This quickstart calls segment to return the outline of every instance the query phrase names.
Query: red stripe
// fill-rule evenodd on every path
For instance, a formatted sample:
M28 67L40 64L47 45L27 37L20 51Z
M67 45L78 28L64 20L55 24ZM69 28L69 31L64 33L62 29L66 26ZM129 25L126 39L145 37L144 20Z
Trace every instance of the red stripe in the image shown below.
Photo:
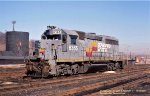
M97 51L97 47L92 47L92 51Z
M86 52L86 56L88 57L92 57L92 52Z

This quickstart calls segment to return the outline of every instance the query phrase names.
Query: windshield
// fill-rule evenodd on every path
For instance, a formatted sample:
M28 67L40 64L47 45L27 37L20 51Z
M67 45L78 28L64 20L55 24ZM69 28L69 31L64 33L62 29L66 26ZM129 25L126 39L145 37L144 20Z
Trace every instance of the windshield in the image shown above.
M47 39L56 40L61 40L61 35L49 35L48 34Z

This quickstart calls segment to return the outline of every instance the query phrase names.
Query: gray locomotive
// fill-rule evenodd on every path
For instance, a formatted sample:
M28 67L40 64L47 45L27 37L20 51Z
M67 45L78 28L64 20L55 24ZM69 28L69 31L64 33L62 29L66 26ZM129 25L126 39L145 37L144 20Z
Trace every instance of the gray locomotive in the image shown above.
M35 46L36 48L34 52L33 51L33 56L30 56L27 63L26 64L27 71L27 75L34 76L39 76L46 77L50 75L56 76L69 74L70 75L74 74L85 73L91 70L95 65L95 68L100 67L100 65L104 65L106 66L108 70L114 70L119 68L123 68L123 61L119 55L119 43L117 39L113 37L101 35L97 35L94 33L86 33L81 31L60 29L54 26L48 26L47 30L41 35L41 40L37 41L36 40Z

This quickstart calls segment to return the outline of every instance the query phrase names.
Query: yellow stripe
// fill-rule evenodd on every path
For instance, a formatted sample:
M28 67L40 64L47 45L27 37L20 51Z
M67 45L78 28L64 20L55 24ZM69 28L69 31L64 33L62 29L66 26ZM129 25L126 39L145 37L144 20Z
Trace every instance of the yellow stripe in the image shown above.
M97 58L99 59L89 59L91 60L87 59L82 60L84 59L59 59L55 62L77 62L90 61L107 61L112 60L114 59L104 58L106 59L102 58L101 59Z

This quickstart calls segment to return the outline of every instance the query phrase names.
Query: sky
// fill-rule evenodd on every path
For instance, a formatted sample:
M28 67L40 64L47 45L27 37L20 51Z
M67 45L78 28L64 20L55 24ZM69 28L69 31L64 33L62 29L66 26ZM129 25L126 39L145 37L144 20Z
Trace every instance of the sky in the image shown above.
M113 36L119 39L120 46L120 50L123 51L129 52L131 51L135 53L150 53L150 1L43 1L21 1L23 2L15 1L0 1L0 31L4 32L13 30L12 29L12 23L10 23L14 20L16 21L15 28L16 31L26 31L30 33L30 39L34 39L39 40L41 36L42 33L46 30L47 26L52 25L57 26L61 28L73 30L78 30L86 32L94 32L99 35L106 35Z

